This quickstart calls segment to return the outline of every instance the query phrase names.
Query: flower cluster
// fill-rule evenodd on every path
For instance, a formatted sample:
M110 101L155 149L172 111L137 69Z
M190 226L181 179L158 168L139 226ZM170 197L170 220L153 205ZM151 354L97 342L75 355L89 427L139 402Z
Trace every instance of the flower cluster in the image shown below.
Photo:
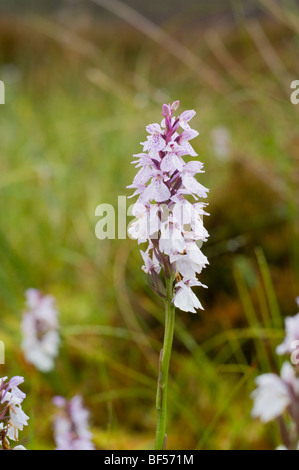
M18 440L18 430L22 431L24 426L28 424L27 421L29 418L22 409L21 404L26 396L18 387L18 386L25 381L23 377L16 376L7 381L7 377L0 378L0 440L2 444L2 448L6 450L9 449L9 443L8 439L16 441ZM23 446L16 446L16 450L24 449Z
M147 273L150 284L154 291L163 297L165 293L165 287L159 275L162 268L166 277L176 279L173 302L176 307L184 311L195 312L199 308L203 308L200 302L192 290L194 286L204 286L196 277L208 263L206 256L201 252L200 247L203 242L207 240L208 234L203 224L203 215L207 215L204 209L206 204L202 202L191 202L187 199L207 198L208 189L198 182L194 175L203 172L203 164L198 161L184 161L183 157L187 156L196 157L197 154L189 142L199 134L189 126L189 122L196 114L194 110L185 111L176 118L174 114L180 103L176 101L170 105L163 105L162 110L163 119L161 125L156 123L148 125L146 129L149 135L143 144L143 152L135 155L133 163L139 170L129 188L136 189L132 196L139 196L133 208L133 214L136 218L132 223L129 229L129 235L140 243L148 242L147 250L141 252L144 263L143 270Z
M68 401L60 396L54 397L53 402L60 409L54 421L54 433L56 445L56 450L94 450L94 446L91 440L91 435L88 424L89 416L89 412L83 406L81 396L77 395Z
M299 360L298 356L299 350L299 313L293 317L287 317L285 321L286 336L282 344L276 347L276 351L278 355L290 354L293 365L289 362L285 361L281 369L280 375L273 373L267 373L259 376L256 380L257 388L253 391L252 396L254 404L251 416L260 418L262 422L268 422L278 418L281 426L283 445L278 448L283 449L296 449L299 444L299 381L298 368ZM291 426L287 427L283 418L284 413L287 413L291 422ZM299 307L299 297L297 301Z
M22 323L22 332L23 336L22 345L26 360L34 365L38 369L44 372L50 371L54 366L54 360L58 353L59 338L58 329L57 312L54 306L54 300L52 296L42 296L38 290L34 289L27 289L26 294L28 311L24 312Z

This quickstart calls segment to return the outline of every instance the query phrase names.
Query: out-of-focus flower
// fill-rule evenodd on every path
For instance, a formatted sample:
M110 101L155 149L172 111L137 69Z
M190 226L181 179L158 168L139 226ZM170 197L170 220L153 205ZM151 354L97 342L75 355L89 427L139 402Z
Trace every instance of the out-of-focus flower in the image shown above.
M281 355L294 352L294 347L298 347L299 343L299 313L293 317L287 317L285 320L285 325L286 335L284 340L276 349L276 353L280 355ZM296 340L298 343L294 343Z
M299 450L299 374L297 354L299 344L299 313L295 316L286 318L285 323L286 335L283 343L276 348L276 352L279 354L291 353L291 360L292 364L298 367L294 367L288 362L284 362L279 375L273 373L263 374L256 378L257 388L252 392L251 396L254 401L254 405L252 411L252 416L260 418L262 422L267 422L277 418L280 425L282 444L275 449L280 450ZM297 350L292 350L297 347Z
M58 313L54 306L54 298L48 295L44 296L36 289L30 289L26 291L27 311L23 313L22 326L22 332L23 336L22 343L22 347L26 360L34 365L38 369L44 372L52 370L54 366L54 360L58 353L58 349L60 340L58 331L59 327L57 318Z
M23 377L16 376L7 381L7 377L0 378L0 440L1 440L3 449L9 449L9 443L7 439L18 441L18 430L22 431L24 426L28 424L27 422L29 418L22 409L21 404L26 396L18 387L18 386L25 381Z
M174 114L179 105L179 100L169 105L164 104L162 108L163 119L161 124L150 124L146 128L149 134L146 141L141 143L143 147L143 152L135 155L133 163L139 169L130 188L135 190L133 196L139 196L132 212L137 219L130 224L129 233L132 238L137 239L139 243L148 243L147 249L141 252L144 262L143 270L147 273L150 285L155 292L165 298L165 288L159 275L163 269L166 278L176 280L175 288L176 292L172 300L175 306L187 312L194 312L202 306L191 288L195 286L201 286L196 277L209 262L200 249L202 243L208 239L208 233L204 227L202 217L207 214L204 210L206 204L197 202L193 204L187 199L190 197L196 200L207 197L208 189L198 182L194 175L203 172L203 164L198 161L185 162L183 157L188 155L194 157L198 155L189 142L197 136L198 132L192 129L189 123L196 113L192 110L185 111L176 118Z
M54 422L54 436L56 444L56 450L94 450L94 446L92 442L92 435L89 429L89 411L83 407L82 396L77 395L68 401L60 396L54 397L53 402L59 409Z
M278 448L277 446L275 450L289 450L288 447L283 444L279 445ZM295 449L292 450L299 450L299 442L298 442L295 448Z
M282 415L287 410L294 421L298 423L299 413L299 380L296 376L295 370L290 363L285 362L282 367L280 376L272 373L263 374L256 378L256 383L257 387L251 395L254 401L254 406L252 412L252 417L259 417L264 422L270 421Z

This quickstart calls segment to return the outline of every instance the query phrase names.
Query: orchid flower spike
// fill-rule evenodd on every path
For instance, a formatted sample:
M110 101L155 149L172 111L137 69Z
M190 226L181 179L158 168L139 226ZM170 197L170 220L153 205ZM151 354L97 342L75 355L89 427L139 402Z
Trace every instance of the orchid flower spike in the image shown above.
M23 377L16 376L7 381L7 377L0 378L0 444L4 450L9 450L10 448L9 440L18 441L18 432L23 430L23 427L26 426L29 418L24 412L21 405L26 395L17 387L25 381ZM23 448L23 446L17 446L15 449Z
M147 248L141 252L144 264L142 269L147 273L150 286L160 297L165 297L165 287L159 274L164 271L165 277L175 279L174 287L175 291L172 301L177 308L187 312L196 312L198 308L204 309L191 288L195 286L205 286L197 280L197 276L208 264L208 260L201 250L202 243L206 241L209 235L203 224L203 216L208 215L205 211L206 203L198 202L198 198L207 198L208 189L196 180L195 174L203 173L203 164L198 161L185 161L183 157L190 156L196 158L197 154L189 142L198 136L198 132L192 129L189 123L196 113L192 110L185 111L175 118L174 113L178 108L179 100L171 104L164 104L162 108L162 122L148 125L146 129L149 134L146 141L142 143L143 149L142 153L134 155L134 165L139 169L132 184L128 187L135 190L134 194L129 197L139 196L133 209L133 214L136 218L131 224L128 232L131 237L141 243L147 243Z

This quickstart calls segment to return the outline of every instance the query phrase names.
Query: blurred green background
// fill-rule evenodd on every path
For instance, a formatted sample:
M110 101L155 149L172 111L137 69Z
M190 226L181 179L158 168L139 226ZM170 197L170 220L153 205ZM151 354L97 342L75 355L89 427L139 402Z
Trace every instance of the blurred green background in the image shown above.
M87 0L73 1L0 2L0 78L6 84L6 104L0 107L0 284L1 340L5 342L6 364L1 366L0 376L24 375L27 397L23 407L31 419L19 438L30 449L54 449L52 396L59 394L69 398L79 392L90 411L95 446L99 449L152 449L155 430L155 399L159 350L163 341L164 305L148 287L137 243L131 240L97 240L95 209L101 202L117 206L118 195L131 195L126 188L132 181L136 170L130 163L146 135L145 126L160 119L161 105L179 99L182 109L196 109L193 125L201 134L193 143L206 170L200 181L209 188L209 214L204 221L211 237L202 249L211 263L200 278L210 289L197 292L206 310L196 315L178 312L169 388L168 449L271 449L280 443L276 422L264 425L250 418L255 375L280 369L274 349L284 336L284 317L296 314L295 297L299 295L299 186L299 107L290 102L290 83L299 78L298 52L299 2L266 0L247 1L143 1ZM26 289L32 287L55 296L60 314L62 343L54 372L41 374L22 357L20 328Z

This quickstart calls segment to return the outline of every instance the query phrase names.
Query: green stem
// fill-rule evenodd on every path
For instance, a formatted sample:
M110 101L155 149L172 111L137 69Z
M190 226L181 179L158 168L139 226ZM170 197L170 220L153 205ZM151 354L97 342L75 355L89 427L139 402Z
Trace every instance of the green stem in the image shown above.
M155 450L163 450L166 445L166 431L167 409L167 391L169 367L172 348L175 319L175 308L171 302L173 297L173 276L169 279L166 279L166 283L167 297L165 301L165 327L163 347L160 354L159 370L159 374L156 399L157 419Z

